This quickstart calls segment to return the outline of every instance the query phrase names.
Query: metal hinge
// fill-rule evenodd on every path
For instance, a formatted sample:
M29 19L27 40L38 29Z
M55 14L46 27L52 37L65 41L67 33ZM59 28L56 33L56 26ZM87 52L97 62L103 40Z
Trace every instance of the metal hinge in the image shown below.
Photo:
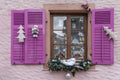
M45 54L45 56L48 56L48 54Z

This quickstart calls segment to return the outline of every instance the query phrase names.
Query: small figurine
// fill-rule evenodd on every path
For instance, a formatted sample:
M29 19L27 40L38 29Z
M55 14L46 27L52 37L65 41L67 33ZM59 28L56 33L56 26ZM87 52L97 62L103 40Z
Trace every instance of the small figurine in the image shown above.
M38 36L39 30L38 25L34 25L32 28L32 31L33 37L37 38Z

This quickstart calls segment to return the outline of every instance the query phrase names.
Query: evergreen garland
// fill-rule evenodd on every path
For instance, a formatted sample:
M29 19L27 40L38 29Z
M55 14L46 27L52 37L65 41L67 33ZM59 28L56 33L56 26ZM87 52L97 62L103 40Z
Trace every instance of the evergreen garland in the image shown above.
M57 58L58 59L53 58L55 59L50 59L49 63L48 61L48 66L50 71L70 71L73 75L74 76L76 71L81 71L79 70L85 71L89 69L92 65L92 62L89 60L81 60L77 62L79 64L72 66L67 66L61 63L61 60Z

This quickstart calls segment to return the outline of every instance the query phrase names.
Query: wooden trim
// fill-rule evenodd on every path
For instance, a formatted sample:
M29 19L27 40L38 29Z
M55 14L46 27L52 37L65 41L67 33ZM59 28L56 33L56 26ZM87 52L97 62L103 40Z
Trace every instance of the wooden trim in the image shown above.
M88 13L84 10L49 10L50 13L55 14L63 14L64 11L64 14L85 14L86 12L86 14Z
M88 30L88 22L87 24L88 19L87 16L88 18L87 14L85 17L84 15L84 24L85 22L84 27L84 36L85 34L84 39L85 37L84 41L85 39L84 44L84 51L85 55L84 53L84 59L87 59L87 50L88 52L87 47L87 42Z
M69 15L74 16L78 15L81 16L85 16L89 13L66 13L62 12L64 13L50 13L50 15L59 16L64 16Z
M50 15L50 37L51 35L50 40L50 56L52 59L53 55L53 15Z
M71 54L71 43L70 45L71 41L71 17L70 19L71 15L68 15L67 18L67 58L70 58Z

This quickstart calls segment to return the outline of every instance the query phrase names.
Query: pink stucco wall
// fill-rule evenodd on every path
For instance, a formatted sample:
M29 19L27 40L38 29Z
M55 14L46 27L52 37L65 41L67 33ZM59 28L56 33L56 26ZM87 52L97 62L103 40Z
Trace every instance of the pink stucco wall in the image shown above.
M10 20L11 16L10 11L12 9L18 9L35 8L41 8L44 6L41 4L49 4L60 3L58 4L67 3L82 3L86 0L0 0L0 37L0 80L66 80L64 75L67 73L63 72L52 72L46 71L44 70L42 65L11 65L10 60L10 33L11 27ZM94 3L97 9L98 8L106 8L114 7L115 9L115 31L117 32L118 36L118 41L115 42L114 51L115 58L114 61L115 62L114 65L97 65L95 70L93 70L85 72L78 72L75 77L70 80L120 80L120 76L119 78L120 72L120 40L119 42L120 38L119 36L120 32L120 0L89 0L90 3Z

